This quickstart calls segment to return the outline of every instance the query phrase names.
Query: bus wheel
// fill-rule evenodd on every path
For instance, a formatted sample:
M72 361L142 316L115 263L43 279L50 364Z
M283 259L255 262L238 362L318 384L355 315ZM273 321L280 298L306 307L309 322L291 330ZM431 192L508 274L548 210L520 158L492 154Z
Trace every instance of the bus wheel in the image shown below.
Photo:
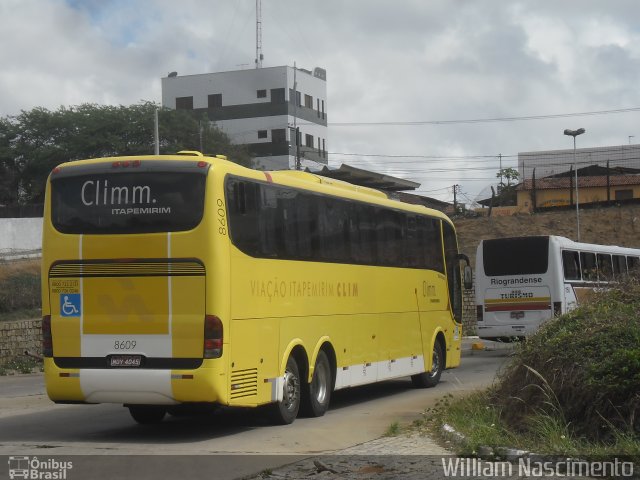
M161 422L166 414L166 410L164 407L158 406L129 405L128 408L133 419L140 424L153 424Z
M411 378L413 385L419 388L428 388L436 386L439 382L442 372L444 369L444 357L440 341L436 341L433 349L432 364L432 368L430 372L423 372L423 373L411 376Z
M302 402L302 409L305 416L314 417L319 417L324 415L328 408L331 395L332 375L329 361L324 351L320 350L315 365L312 381L308 384L306 384L303 393Z
M284 425L292 423L298 415L301 401L301 393L299 369L295 360L293 357L289 357L286 367L284 377L283 394L283 398L272 406L272 418L275 424Z

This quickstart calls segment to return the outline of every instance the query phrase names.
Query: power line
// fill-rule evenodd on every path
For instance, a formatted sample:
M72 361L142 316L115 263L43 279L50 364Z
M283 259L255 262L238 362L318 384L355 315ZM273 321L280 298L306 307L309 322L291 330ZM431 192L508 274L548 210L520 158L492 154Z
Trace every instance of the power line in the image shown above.
M470 119L446 120L403 121L365 122L331 122L326 125L336 127L382 126L408 126L431 125L445 125L468 124L483 123L506 122L554 119L559 118L564 118L615 114L635 112L640 111L640 107L633 107L629 108L571 113L536 115L512 117L503 117Z
M498 155L468 155L448 156L426 155L413 155L391 154L377 154L357 153L335 152L327 152L332 155L352 156L383 158L416 158L440 160L473 159L498 158ZM503 155L503 158L508 157L517 157L517 155Z

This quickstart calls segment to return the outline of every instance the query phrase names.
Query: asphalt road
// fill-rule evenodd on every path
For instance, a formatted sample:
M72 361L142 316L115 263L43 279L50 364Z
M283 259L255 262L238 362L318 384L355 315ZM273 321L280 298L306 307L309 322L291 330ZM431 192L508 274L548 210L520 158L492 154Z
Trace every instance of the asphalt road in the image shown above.
M212 414L187 417L169 417L159 425L142 426L135 423L128 414L128 410L119 405L55 405L45 396L42 375L0 377L0 455L38 455L42 456L97 455L91 465L101 464L112 467L114 463L127 465L130 455L153 455L143 471L157 474L153 478L167 478L167 460L157 456L206 455L221 460L212 466L216 473L212 478L238 478L286 463L293 459L292 455L310 455L333 452L380 437L393 422L408 423L447 393L460 394L490 385L499 369L506 361L511 350L500 344L492 351L464 351L462 367L444 372L440 384L434 389L415 389L408 378L334 392L329 412L322 418L299 418L291 426L270 426L260 409L223 409ZM188 457L173 457L171 464L185 463L181 471L189 466ZM108 468L103 470L105 479L114 475ZM93 471L92 478L102 478L98 471ZM0 465L0 478L5 471Z

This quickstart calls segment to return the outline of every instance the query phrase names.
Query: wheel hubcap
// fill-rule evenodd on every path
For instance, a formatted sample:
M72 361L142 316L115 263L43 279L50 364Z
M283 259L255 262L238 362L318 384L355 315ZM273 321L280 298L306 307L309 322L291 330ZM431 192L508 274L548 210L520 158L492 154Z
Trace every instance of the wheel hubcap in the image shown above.
M430 374L431 378L432 377L436 376L439 370L440 366L440 358L436 351L433 352L432 363L432 368Z
M299 390L298 380L290 371L286 371L284 378L284 390L283 401L284 405L287 410L293 410L298 400Z

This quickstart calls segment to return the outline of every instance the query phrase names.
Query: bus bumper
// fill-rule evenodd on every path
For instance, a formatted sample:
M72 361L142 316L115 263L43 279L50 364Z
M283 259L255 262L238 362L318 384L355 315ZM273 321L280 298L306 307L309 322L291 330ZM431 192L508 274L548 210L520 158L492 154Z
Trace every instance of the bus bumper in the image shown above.
M192 370L130 369L123 368L105 369L63 369L58 367L52 358L45 358L45 380L47 392L50 399L56 402L141 404L152 405L172 405L189 402L225 403L220 386L224 385L224 378L212 362L205 360L202 367Z

